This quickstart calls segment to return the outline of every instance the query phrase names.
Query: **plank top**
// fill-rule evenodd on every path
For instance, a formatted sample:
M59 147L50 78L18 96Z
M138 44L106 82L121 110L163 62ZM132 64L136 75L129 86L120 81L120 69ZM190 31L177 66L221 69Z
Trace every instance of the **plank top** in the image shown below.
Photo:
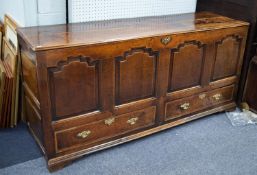
M184 33L211 30L234 27L249 25L247 22L240 21L229 18L208 12L200 12L198 13L190 13L184 14L149 17L145 17L125 19L117 19L113 20L66 24L47 26L42 26L19 28L17 30L18 35L24 40L33 51L37 51L61 48L105 43L128 40L139 38L149 37L179 33Z

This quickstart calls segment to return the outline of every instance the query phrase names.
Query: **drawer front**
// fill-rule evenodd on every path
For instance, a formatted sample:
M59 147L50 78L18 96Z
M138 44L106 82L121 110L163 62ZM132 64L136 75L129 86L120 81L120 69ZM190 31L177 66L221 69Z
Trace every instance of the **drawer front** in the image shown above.
M121 115L108 118L98 121L80 126L68 129L55 132L56 144L56 152L60 152L68 150L76 147L83 146L90 144L91 145L97 142L102 141L106 139L124 134L128 132L154 125L155 119L156 107L150 107L145 109Z
M192 113L212 107L232 100L233 99L234 89L234 85L226 87L225 87L208 92L202 93L189 97L173 101L166 103L165 110L165 120L175 119L176 118Z

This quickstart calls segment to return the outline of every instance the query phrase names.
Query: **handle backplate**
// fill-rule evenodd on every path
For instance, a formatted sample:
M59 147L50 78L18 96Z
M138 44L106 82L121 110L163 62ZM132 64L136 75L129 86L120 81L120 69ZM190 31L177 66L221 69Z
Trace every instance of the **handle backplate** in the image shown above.
M218 93L219 94L216 94L212 96L214 100L218 101L222 99L223 98L222 94Z
M115 122L115 118L110 118L108 119L107 119L103 122L107 125L110 126L111 125Z
M138 117L133 117L135 118L131 118L128 120L127 121L128 124L132 125L136 124L137 120L138 122Z
M77 134L77 137L83 139L87 138L91 133L91 131L90 130L86 130L84 131L83 131Z
M179 106L181 110L188 110L190 107L190 103L185 103L183 104L182 104Z

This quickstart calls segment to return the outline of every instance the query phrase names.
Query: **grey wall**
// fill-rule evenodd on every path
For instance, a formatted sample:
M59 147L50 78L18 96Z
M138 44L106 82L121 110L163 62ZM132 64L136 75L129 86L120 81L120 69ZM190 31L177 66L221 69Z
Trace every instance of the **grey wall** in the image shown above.
M64 0L38 0L38 25L43 25L58 24L65 23L66 21L66 1Z
M3 20L3 17L5 13L9 14L12 17L22 26L28 26L45 25L58 24L65 23L66 21L66 13L65 0L0 0L0 19Z
M13 17L16 21L19 24L24 26L25 24L25 18L24 7L23 0L0 0L0 19L3 21L4 14L6 13Z

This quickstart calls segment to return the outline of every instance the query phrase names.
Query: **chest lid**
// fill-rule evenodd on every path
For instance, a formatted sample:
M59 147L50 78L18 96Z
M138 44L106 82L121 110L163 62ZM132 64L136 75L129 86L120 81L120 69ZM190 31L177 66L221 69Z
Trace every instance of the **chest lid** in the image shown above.
M17 30L18 34L29 46L34 51L54 49L61 48L87 45L122 41L140 38L157 36L167 34L194 32L219 29L226 28L244 26L249 23L236 20L208 12L200 12L198 13L190 13L184 14L149 17L145 17L125 19L117 19L113 20L78 23L64 24L60 25L28 27L24 28L20 28Z

